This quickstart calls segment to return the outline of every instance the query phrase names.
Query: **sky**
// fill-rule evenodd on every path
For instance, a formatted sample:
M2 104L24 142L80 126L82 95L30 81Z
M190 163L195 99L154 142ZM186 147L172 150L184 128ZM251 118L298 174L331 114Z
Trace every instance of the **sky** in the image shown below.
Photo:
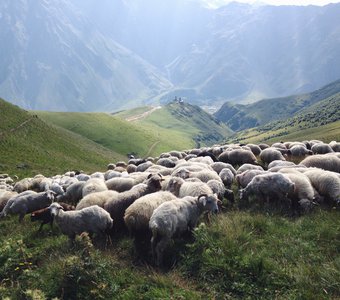
M340 3L340 0L259 0L237 0L235 2L252 3L250 4L257 3L264 3L272 5L297 5L301 6L306 5L315 5L322 6L331 3ZM214 8L227 4L227 3L235 1L235 0L207 0L203 0L208 6Z

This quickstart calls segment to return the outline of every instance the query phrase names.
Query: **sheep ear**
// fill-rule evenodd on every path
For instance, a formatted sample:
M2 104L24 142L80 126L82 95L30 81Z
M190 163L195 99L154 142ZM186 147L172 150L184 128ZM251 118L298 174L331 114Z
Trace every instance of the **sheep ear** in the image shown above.
M147 178L148 179L150 179L151 178L153 174L151 173L150 173Z

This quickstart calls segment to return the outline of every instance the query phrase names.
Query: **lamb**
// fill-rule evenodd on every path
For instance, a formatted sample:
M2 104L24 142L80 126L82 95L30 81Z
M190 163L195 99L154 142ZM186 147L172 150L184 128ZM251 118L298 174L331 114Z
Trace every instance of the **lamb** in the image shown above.
M41 221L40 227L39 227L38 231L40 232L42 229L43 225L47 224L51 224L50 225L52 229L53 223L53 217L51 214L49 207L48 207L38 210L31 213L31 221L33 222L37 221ZM75 207L71 205L64 203L60 202L59 204L63 207L64 211L76 210L75 209Z
M33 191L29 191L22 193L9 199L6 205L0 215L0 217L4 217L10 214L19 214L19 222L22 222L23 218L24 218L25 214L35 211L48 206L54 201L55 195L54 191L49 191L37 193Z
M109 212L115 223L116 229L121 229L124 225L124 221L123 219L125 211L134 201L143 196L147 194L153 193L161 190L161 181L163 180L162 176L158 174L153 175L151 173L145 183L139 184L133 187L131 190L124 192L112 197L105 203L104 208Z
M313 186L321 196L325 197L325 199L328 203L332 205L340 203L340 178L336 173L319 169L310 169L312 170L304 171L304 175L308 177L311 182Z
M202 194L209 194L207 195L213 194L213 192L210 187L206 183L200 182L188 182L183 179L179 177L175 177L171 178L168 184L168 190L175 195L180 198L182 198L186 196L198 196Z
M335 172L340 173L340 159L334 155L313 155L306 158L300 162L300 165L303 165L307 167L314 167L326 170Z
M107 187L109 190L113 190L118 192L122 192L130 190L135 184L136 184L134 179L127 177L117 177L115 178L111 178L111 179L106 181L105 183Z
M163 262L163 253L173 237L184 233L195 228L201 214L205 211L210 211L216 213L218 212L218 199L213 195L208 196L206 195L201 195L197 197L186 197L182 199L177 199L165 202L155 209L150 219L149 226L152 233L152 237L151 242L153 257L155 260L157 266L161 266Z
M253 164L258 164L257 161L256 157L251 151L242 149L236 149L229 151L225 151L220 155L219 155L218 159L223 162L232 164L235 168L236 165L241 165L246 163Z
M50 205L49 208L52 216L63 234L67 235L72 242L74 240L76 235L83 232L87 232L91 235L96 234L101 236L106 234L111 229L113 225L113 221L109 213L102 208L96 205L79 210L63 212L63 207L59 204L55 202Z
M268 164L275 160L280 160L284 161L286 160L285 158L279 150L271 147L261 151L260 155L260 159L266 164Z
M280 202L274 202L277 204L282 204L285 206L290 205L290 201L287 197L288 194L293 193L294 189L294 183L287 177L283 174L279 173L264 173L266 174L261 174L254 177L245 188L240 190L240 200L248 200L249 196L253 195L256 199L261 200L265 200L268 202L272 202L277 200Z

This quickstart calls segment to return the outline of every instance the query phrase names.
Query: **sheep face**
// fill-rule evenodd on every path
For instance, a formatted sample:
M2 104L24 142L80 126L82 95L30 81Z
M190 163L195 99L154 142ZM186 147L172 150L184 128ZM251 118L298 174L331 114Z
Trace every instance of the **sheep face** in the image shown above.
M205 211L210 211L214 213L218 213L218 199L216 195L208 195L210 196L203 194L205 195L200 195L198 198L198 203L202 210Z
M147 179L146 184L150 187L155 191L157 191L161 190L162 187L161 182L164 181L161 174L150 174Z
M64 208L59 204L57 203L52 203L49 207L50 212L53 217L58 215L59 214L59 210Z

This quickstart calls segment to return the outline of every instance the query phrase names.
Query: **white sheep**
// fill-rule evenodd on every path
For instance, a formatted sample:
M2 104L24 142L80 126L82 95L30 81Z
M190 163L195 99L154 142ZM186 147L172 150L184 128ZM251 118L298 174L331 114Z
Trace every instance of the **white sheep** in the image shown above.
M218 200L216 196L212 195L209 196L205 195L201 195L197 197L186 197L183 199L177 199L163 203L155 209L150 219L149 226L152 233L152 237L151 242L153 257L155 260L157 266L161 266L163 262L163 252L169 244L173 236L182 234L195 228L201 214L205 211L211 211L217 213L218 211Z
M254 196L257 200L269 202L277 204L283 204L285 207L290 206L290 201L286 196L294 191L294 183L287 177L283 174L279 173L268 173L257 175L253 178L245 188L240 190L240 200L248 200L250 196Z
M167 201L178 199L175 195L167 191L159 191L154 193L145 195L138 199L126 209L124 216L124 221L130 233L136 237L142 238L149 230L149 221L151 217L154 210L161 204Z
M307 157L299 163L301 164L299 165L303 165L307 167L314 167L326 170L335 172L340 173L340 160L337 156L333 155L314 155Z
M258 175L266 173L266 171L262 170L246 170L246 171L240 174L237 174L235 178L238 185L238 187L240 187L245 188L254 177Z
M329 144L321 143L315 143L311 148L311 152L312 150L313 154L323 154L330 153L334 152L330 145Z
M106 202L113 197L117 196L118 192L110 190L106 190L108 191L103 191L99 192L91 193L82 198L79 202L76 207L76 211L93 205L97 205L103 208Z
M226 168L230 169L231 172L235 175L236 175L236 171L234 167L231 164L222 162L214 162L211 166L214 171L219 174L220 173L222 169Z
M48 206L51 204L55 197L55 193L53 191L49 191L37 193L33 191L27 191L13 197L9 199L0 215L0 217L4 217L10 214L19 214L19 222L22 222L23 218L24 218L25 214L30 213Z
M92 193L108 190L107 185L106 187L105 181L101 178L92 178L85 182L85 183L82 189L82 197L84 197L89 194Z
M208 183L200 182L190 182L186 181L182 178L178 177L174 177L169 180L168 186L168 190L175 195L180 198L187 196L198 196L202 194L209 194L207 195L213 194L213 192L211 188L206 184Z
M311 182L313 186L318 192L322 196L332 205L340 203L340 179L337 173L336 173L315 168L304 172L304 175L308 177Z
M261 151L260 155L260 159L266 164L268 164L275 160L281 160L285 161L286 160L285 158L279 150L278 148L270 147L271 148L267 148Z
M107 234L113 225L113 221L109 213L102 208L96 205L82 209L83 210L68 211L64 212L62 206L56 202L50 205L49 208L52 216L63 234L67 235L71 240L74 240L76 235L85 232L89 233L90 235L94 234L101 235Z
M109 190L113 190L119 192L123 192L131 189L136 183L134 179L133 178L125 177L115 177L117 178L112 178L106 181L105 183L107 187Z
M240 174L247 170L263 170L262 166L256 165L245 163L246 164L242 164L237 170L237 173L235 174Z
M219 178L220 177L223 183L226 188L230 189L231 186L234 180L234 176L235 177L231 170L227 168L223 168L219 174Z
M250 150L238 149L234 149L230 151L227 150L218 156L218 160L223 162L232 164L234 166L239 165L239 166L246 163L253 164L258 164L256 157Z

